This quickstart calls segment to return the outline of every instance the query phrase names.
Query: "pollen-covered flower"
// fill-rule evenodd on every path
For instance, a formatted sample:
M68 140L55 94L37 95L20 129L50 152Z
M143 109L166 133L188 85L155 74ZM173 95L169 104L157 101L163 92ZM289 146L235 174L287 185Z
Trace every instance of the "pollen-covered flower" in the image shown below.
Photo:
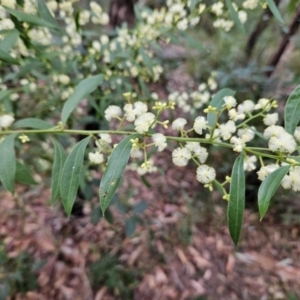
M196 177L199 182L205 184L209 183L214 180L216 176L216 172L214 168L210 167L209 166L204 164L198 167L196 173Z
M294 134L295 139L299 142L300 142L300 126L299 126L297 127L296 128Z
M258 179L262 181L270 174L275 171L275 170L279 168L279 165L277 164L268 164L270 165L262 166L261 169L257 172L258 176Z
M11 126L15 119L10 115L7 114L0 116L0 129L3 128L7 128Z
M155 115L152 113L145 113L141 115L135 120L135 123L134 123L136 127L135 128L138 133L146 133L150 128L152 125L152 129L155 125L153 123L155 119Z
M177 148L173 150L172 155L172 160L175 165L180 166L186 166L188 162L191 158L191 152L186 148Z
M91 163L96 164L101 164L104 160L103 154L101 154L101 153L97 151L97 152L94 153L90 152L89 155L89 159Z
M254 156L246 156L244 162L244 170L247 171L251 171L256 169L256 167L257 157L253 155Z
M281 126L276 125L273 125L269 126L269 127L265 129L263 134L265 138L270 139L272 137L277 137L281 134L286 132L284 128Z
M226 109L228 109L228 110L236 106L237 102L235 98L231 96L226 96L223 98L225 103Z
M133 107L133 105L131 104L127 104L129 103L125 104L124 109L125 113L125 117L127 121L132 122L135 120L135 113Z
M269 141L268 146L271 151L282 151L291 153L295 151L297 145L295 140L294 140L293 136L286 132L283 132L276 137L274 136L271 137Z
M238 129L237 133L240 138L241 136L241 138L244 142L248 142L252 140L253 139L255 135L254 131L250 128L240 128L242 129Z
M140 101L138 101L134 103L134 113L137 117L147 112L148 110L148 108L146 104Z
M200 116L198 116L195 120L193 127L196 133L200 134L201 135L203 130L206 130L208 122L205 118L206 117Z
M152 139L156 147L158 147L158 151L162 151L167 147L166 138L163 134L159 133L156 133L152 135Z
M110 105L105 111L105 117L107 121L111 121L112 118L117 118L121 116L122 112L121 108L115 105Z
M240 113L235 109L233 108L228 111L228 115L231 120L235 122L239 120L244 120L246 116L245 115L244 113Z
M269 126L274 125L277 123L278 119L278 113L274 113L272 114L268 114L264 117L263 121L265 125Z
M231 120L228 121L228 122L224 124L220 124L219 126L220 134L223 140L228 140L236 130L236 128L235 123Z
M238 111L240 114L243 113L250 113L254 110L255 106L254 102L251 100L246 100L238 106Z
M234 145L234 146L233 150L237 152L242 152L242 151L246 144L245 144L246 142L241 138L239 138L235 136L234 136L230 139L230 143Z
M172 122L172 127L174 130L178 130L178 131L183 129L184 125L188 124L187 123L187 120L183 118L178 118Z

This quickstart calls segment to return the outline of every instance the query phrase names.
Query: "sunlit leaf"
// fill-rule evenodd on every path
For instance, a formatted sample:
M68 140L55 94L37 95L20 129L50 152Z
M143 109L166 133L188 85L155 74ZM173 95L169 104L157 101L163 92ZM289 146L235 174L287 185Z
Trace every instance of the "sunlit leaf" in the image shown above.
M101 75L95 75L97 76L90 77L83 80L77 85L74 92L70 97L64 104L61 116L62 121L65 125L69 117L72 112L85 97L91 93L101 84L103 80L103 76Z
M258 194L258 203L260 215L260 219L262 220L268 209L270 202L271 199L280 185L283 178L288 172L290 168L290 166L285 166L277 169L269 175L266 178L262 183L259 189Z
M228 205L227 214L228 226L231 237L236 246L238 241L242 225L245 203L245 182L244 161L244 157L242 152L237 158L233 166L231 177L230 190L230 197Z
M28 128L44 130L52 128L53 126L45 121L37 118L27 118L18 121L14 123L12 127L15 128Z
M0 60L9 64L17 64L18 66L19 62L19 61L11 56L7 52L0 48Z
M234 22L237 27L244 33L245 33L245 31L244 27L239 18L237 12L233 6L231 0L225 0L227 7L229 11L230 15Z
M284 22L279 11L278 10L278 9L274 1L272 0L266 0L267 3L271 11L275 17L279 22L284 23Z
M19 37L19 33L18 30L14 29L13 29L6 35L4 37L0 42L0 49L1 49L6 52L10 50L15 44L17 41Z
M61 30L60 26L59 25L50 12L47 6L44 1L45 0L36 0L37 4L38 12L42 19L46 21L59 30Z
M54 139L53 138L54 148L54 160L52 170L51 194L50 204L53 205L60 196L60 187L62 171L67 156L64 149L62 145Z
M121 141L113 151L109 159L107 166L100 183L100 189L99 193L100 197L100 206L104 215L104 213L110 202L119 184L122 177L129 158L130 157L130 153L132 146L131 139L135 139L141 135L132 135L127 137Z
M6 136L4 140L0 142L0 179L3 185L6 189L12 193L14 193L15 182L16 164L15 147L14 149L15 134L11 134L13 135Z
M34 179L31 173L31 172L27 166L18 161L16 163L16 169L15 180L20 183L22 184L29 185L33 184L34 185L38 184Z
M5 10L18 19L19 21L28 23L34 25L45 27L47 27L51 29L56 29L56 25L55 27L53 24L46 21L34 15L29 14L13 9L6 6L4 6Z
M300 120L300 85L298 85L290 95L287 101L285 108L284 116L285 126L286 131L292 135L294 135L295 130Z
M60 192L63 205L66 213L70 216L76 197L79 184L80 175L84 157L85 151L91 137L87 137L74 146L71 152L67 158L63 167L60 179Z

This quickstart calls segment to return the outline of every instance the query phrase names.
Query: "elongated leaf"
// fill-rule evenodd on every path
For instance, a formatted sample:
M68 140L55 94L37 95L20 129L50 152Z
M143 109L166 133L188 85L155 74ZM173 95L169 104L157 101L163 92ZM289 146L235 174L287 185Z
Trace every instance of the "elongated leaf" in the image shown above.
M79 184L79 180L85 152L87 146L90 139L89 136L78 143L73 149L69 155L66 160L61 174L60 191L62 201L66 214L70 216L76 197Z
M43 20L47 21L48 23L52 24L52 26L60 30L61 30L60 26L59 25L50 12L44 0L36 0L39 14Z
M268 209L270 202L271 199L275 193L279 186L283 178L288 172L290 168L290 166L285 166L279 168L273 172L269 175L267 177L262 183L259 189L258 194L258 201L260 216L261 221Z
M34 15L28 14L25 13L17 10L15 10L6 6L4 6L5 10L18 19L19 21L28 23L34 25L40 26L47 27L51 29L56 29L56 25L55 27L53 24L46 21Z
M231 177L230 192L230 197L228 205L227 214L228 225L230 234L233 241L236 245L238 241L242 225L244 211L245 201L245 173L243 168L244 166L244 158L242 152L237 158L233 166Z
M13 194L14 192L15 181L16 165L16 159L14 146L15 134L13 134L6 137L5 138L0 144L0 180L1 180L4 187Z
M103 76L101 75L95 75L97 76L90 77L83 80L77 85L74 92L70 97L64 104L61 116L62 122L65 124L73 110L77 107L81 100L94 91L103 80Z
M291 94L288 99L285 108L284 116L285 126L286 131L291 134L294 135L295 130L300 120L300 85L298 85Z
M17 64L18 66L19 62L19 61L11 56L7 52L2 49L0 49L0 60L9 64Z
M119 143L110 156L107 166L100 183L100 188L99 192L100 198L100 206L102 210L103 214L108 206L118 186L122 177L130 155L131 147L132 149L132 144L130 140L138 137L141 135L132 135L127 137Z
M267 0L267 3L271 11L275 17L279 22L284 23L284 22L279 11L278 10L276 5L273 0Z
M233 20L236 26L244 33L245 33L245 31L244 27L239 18L237 13L232 4L231 0L227 0L225 1L231 17Z
M7 90L2 90L4 91L0 91L0 100L4 99L9 96L12 92L13 91Z
M18 30L14 29L8 33L0 42L0 48L4 51L6 52L10 50L14 45L17 41L19 37L19 33Z
M218 112L219 112L225 103L223 99L226 96L234 96L235 92L232 90L227 88L223 88L225 89L220 90L213 98L210 103L210 106L215 107L216 107L217 111ZM211 128L212 127L214 126L217 120L217 115L214 113L209 112L207 115L207 118L208 124Z
M54 139L53 138L54 148L54 160L52 170L51 195L50 204L53 205L60 196L60 188L61 178L63 167L65 163L67 155L66 154L61 144Z
M52 128L54 126L40 119L36 118L27 118L18 121L14 123L12 127L15 128L28 128L39 129L43 130Z
M16 163L16 173L15 178L17 182L27 185L33 184L34 185L38 183L36 182L31 174L31 173L27 166L18 161Z

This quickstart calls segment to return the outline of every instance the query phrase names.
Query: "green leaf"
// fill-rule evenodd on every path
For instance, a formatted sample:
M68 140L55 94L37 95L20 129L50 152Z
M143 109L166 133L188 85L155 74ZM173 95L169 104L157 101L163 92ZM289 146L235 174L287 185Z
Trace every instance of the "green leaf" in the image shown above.
M300 85L298 85L291 94L288 99L285 108L284 116L285 126L285 130L292 135L294 135L295 130L300 120Z
M46 21L34 15L28 14L25 13L17 10L15 10L6 6L3 6L7 12L8 12L19 20L19 21L28 23L29 24L45 27L47 27L51 29L58 29L53 24Z
M39 14L41 17L43 19L49 23L54 27L61 31L61 29L59 25L52 15L48 9L47 5L45 4L44 0L36 0Z
M48 129L53 128L53 125L50 124L40 119L36 118L27 118L18 121L14 123L12 127L15 128L29 128L45 130Z
M279 12L277 7L273 0L266 0L269 7L271 11L275 17L279 22L284 23L284 22L281 16L280 12Z
M270 202L271 199L280 185L283 178L288 172L290 168L290 166L285 166L277 169L269 175L266 178L262 183L259 189L258 194L258 203L260 215L260 220L262 220L268 209Z
M84 157L85 151L90 139L90 136L81 141L74 147L69 155L66 160L61 174L60 185L60 192L63 205L66 213L70 216L76 197L79 184L79 180L82 166Z
M15 134L11 134L13 135L6 136L4 140L0 143L0 180L1 180L4 187L13 194L14 192L14 188L16 169L16 159L14 146Z
M95 75L97 76L90 77L83 80L77 85L74 92L70 97L64 104L61 116L62 122L65 124L73 110L77 107L81 100L94 91L103 80L103 76L101 75Z
M217 115L216 113L219 112L222 108L225 103L223 99L226 96L234 96L235 92L233 90L226 88L225 88L221 90L214 96L209 105L216 108L217 109L215 113L210 112L207 115L208 126L213 127L214 127L216 122L217 122Z
M130 236L135 232L137 224L138 223L136 218L134 217L130 217L132 218L127 219L125 223L125 233L128 238Z
M242 152L237 158L233 166L231 177L230 192L230 197L228 205L227 214L228 225L230 234L233 241L236 246L238 241L242 225L244 211L245 201L245 182L244 161L244 157Z
M7 90L2 90L4 91L0 91L0 100L2 100L9 96L12 92L13 91Z
M118 186L122 177L126 166L130 156L130 152L132 147L131 139L137 138L141 135L137 134L133 135L127 137L121 141L113 151L109 159L107 166L100 183L100 188L99 192L100 198L100 206L102 210L103 214L108 206Z
M18 161L16 161L16 172L15 179L20 183L27 185L34 184L32 185L38 184L34 179L28 167L20 162Z
M19 62L17 59L16 59L10 56L7 52L0 48L0 60L9 64L17 64L18 66Z
M60 196L60 187L62 172L63 167L67 156L62 145L54 139L53 138L54 148L54 160L52 170L51 195L50 204L53 205Z
M245 33L245 30L243 25L240 20L236 11L232 4L231 0L227 0L225 1L230 14L236 26L244 33Z
M14 45L17 41L19 37L19 34L18 30L14 29L13 28L0 42L0 48L4 51L6 52L10 50Z

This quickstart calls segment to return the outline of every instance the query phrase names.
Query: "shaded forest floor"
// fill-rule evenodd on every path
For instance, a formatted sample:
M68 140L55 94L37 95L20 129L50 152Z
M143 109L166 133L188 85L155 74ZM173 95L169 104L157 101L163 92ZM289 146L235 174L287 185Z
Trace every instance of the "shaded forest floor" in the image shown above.
M162 156L157 159L157 165L165 169L165 175L151 174L147 176L147 180L154 188L147 188L133 171L127 171L118 193L119 202L130 208L142 202L148 206L142 214L129 208L126 213L116 204L111 206L110 210L114 219L112 223L102 218L95 226L91 222L91 210L89 205L85 204L83 216L67 219L58 206L51 208L47 204L51 191L42 187L35 188L28 190L20 186L14 198L5 192L1 192L0 235L5 250L12 261L23 251L29 252L36 262L42 262L41 267L35 272L38 284L37 289L15 297L14 299L94 299L98 300L123 299L151 300L182 299L300 299L300 225L293 218L294 214L278 204L273 206L263 221L259 223L258 214L254 209L246 209L241 239L237 249L233 246L226 227L226 206L216 193L209 197L196 181L193 169L187 169L183 172L179 167L165 168L166 158ZM128 221L135 213L139 222L133 234L128 238L125 233L132 225ZM299 205L297 200L291 200L284 206L293 208L299 216ZM23 274L26 282L28 275L25 270Z

